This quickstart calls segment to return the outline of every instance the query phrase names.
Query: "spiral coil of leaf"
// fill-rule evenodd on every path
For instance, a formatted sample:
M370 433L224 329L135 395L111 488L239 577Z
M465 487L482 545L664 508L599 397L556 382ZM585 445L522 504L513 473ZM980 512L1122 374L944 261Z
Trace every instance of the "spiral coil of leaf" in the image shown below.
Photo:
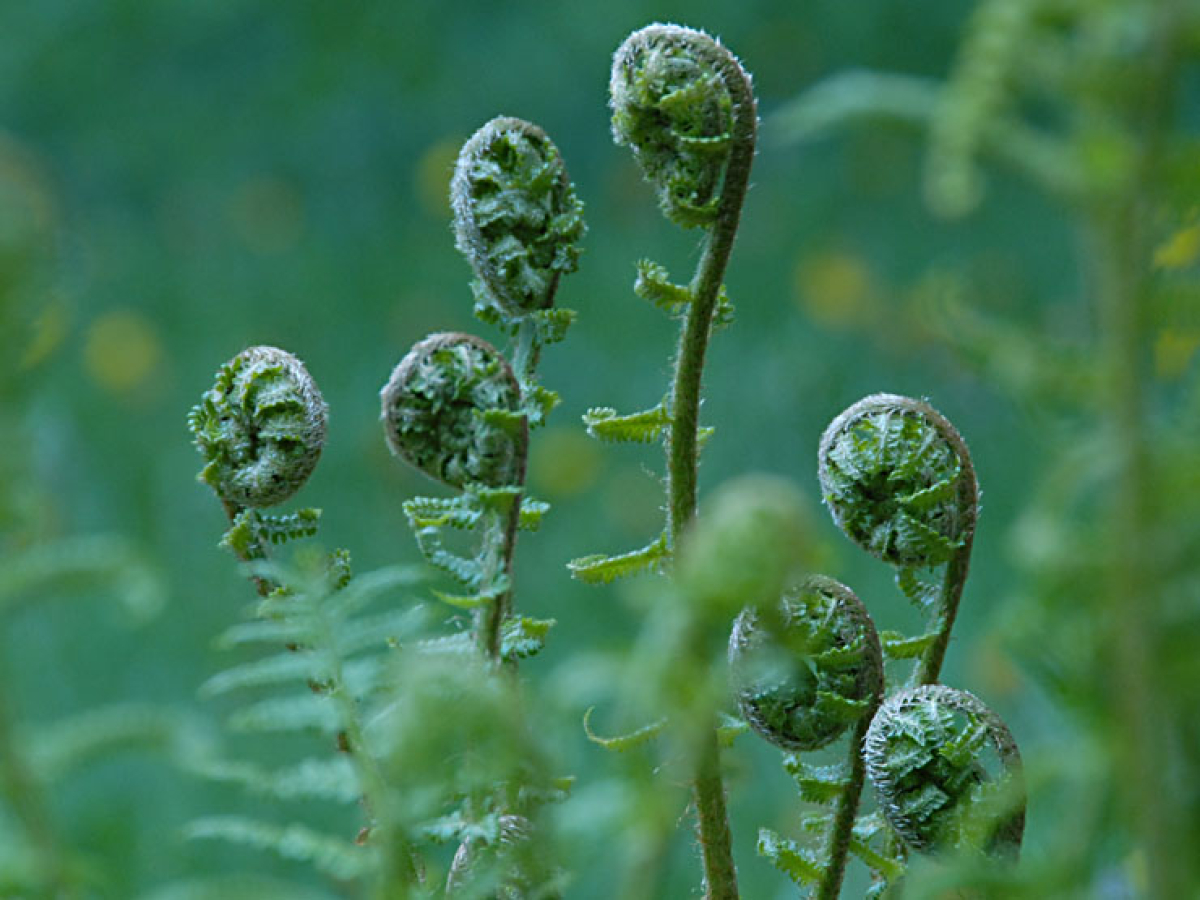
M964 441L951 424L927 403L898 395L875 394L858 401L834 419L820 439L819 474L824 500L839 528L861 547L882 560L897 566L932 567L948 561L973 535L978 506L978 490L970 454Z
M703 32L679 26L655 24L630 34L614 56L610 85L613 136L617 143L631 148L645 176L656 187L662 209L669 219L684 227L709 226L717 217L725 187L726 173L733 150L739 109L753 120L754 101L748 76L737 60L719 42Z
M730 669L741 714L756 732L774 745L791 750L816 750L832 742L867 712L883 687L883 664L879 640L871 618L857 596L843 584L823 576L811 576L783 597L775 610L744 609L735 622L729 644Z
M198 479L211 486L226 505L233 508L261 508L273 506L289 498L305 483L317 464L325 439L329 413L316 384L298 358L273 346L253 346L236 355L217 372L215 384L189 414L188 421L197 447L207 462Z
M460 489L472 483L495 488L523 481L528 432L525 416L518 413L521 405L521 390L509 364L491 344L470 334L446 332L433 334L416 344L395 368L381 393L382 416L386 440L392 452L434 479Z
M587 229L582 215L583 204L577 197L557 147L539 127L521 119L500 116L483 125L462 147L450 186L457 247L468 260L476 276L474 286L479 309L485 318L519 317L552 306L560 275L575 271L580 253L578 244Z
M1008 728L996 714L971 693L939 685L925 685L896 693L881 706L868 729L863 752L869 777L879 798L886 818L899 835L916 850L931 851L966 845L998 855L1017 856L1024 831L1025 809L1020 752Z

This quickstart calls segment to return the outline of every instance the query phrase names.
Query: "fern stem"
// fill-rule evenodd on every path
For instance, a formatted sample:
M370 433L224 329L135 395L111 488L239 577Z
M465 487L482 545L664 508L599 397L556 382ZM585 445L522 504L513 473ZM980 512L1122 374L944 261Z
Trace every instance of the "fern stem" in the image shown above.
M233 551L240 562L245 563L257 560L264 560L268 558L267 550L260 541L256 541L250 548L243 550L233 547ZM221 497L222 506L232 528L238 516L244 512L244 507ZM270 581L257 575L251 575L250 579L260 597L265 598L272 592L273 587Z
M936 638L926 650L911 680L912 686L937 683L967 579L979 511L979 493L978 482L970 452L960 434L948 422L938 430L954 449L961 467L957 485L957 506L962 519L960 545L947 563L935 613Z
M941 669L948 646L968 574L974 536L974 523L972 522L964 537L962 544L947 564L935 614L936 637L926 650L911 680L911 685L935 684L939 681ZM972 471L971 478L973 483L975 477Z
M848 783L838 799L828 843L829 851L828 859L816 896L817 900L837 900L840 894L853 830L865 781L865 760L862 752L865 735L879 704L878 694L871 706L860 718L852 736L848 758L850 770Z
M683 530L695 517L697 503L699 410L703 369L714 313L740 220L754 152L757 121L753 97L745 74L735 62L723 63L723 77L734 101L733 139L720 206L691 285L692 301L682 330L671 391L670 428L667 446L668 539L674 549ZM714 725L706 730L693 783L707 897L711 900L733 900L739 896L720 762L720 750Z

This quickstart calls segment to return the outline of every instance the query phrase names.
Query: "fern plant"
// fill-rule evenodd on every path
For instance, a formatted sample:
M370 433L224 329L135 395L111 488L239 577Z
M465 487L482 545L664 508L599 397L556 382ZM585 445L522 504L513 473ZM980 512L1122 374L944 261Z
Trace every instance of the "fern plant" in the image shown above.
M1018 603L1009 632L1025 663L1065 707L1076 709L1082 744L1097 757L1097 768L1077 796L1104 797L1087 823L1058 831L1106 834L1106 841L1058 841L1040 872L1060 872L1077 893L1097 893L1102 870L1132 893L1155 897L1182 896L1197 878L1189 853L1199 826L1179 786L1195 784L1195 734L1184 723L1196 702L1178 656L1198 633L1193 571L1196 493L1186 472L1194 469L1195 350L1195 185L1188 85L1200 58L1200 16L1194 3L1127 0L1091 4L982 0L968 18L953 66L942 80L871 71L837 75L811 88L777 115L776 125L794 141L810 141L858 121L871 129L886 121L909 126L925 140L922 192L935 215L962 220L1007 186L993 174L1005 169L1037 192L1049 212L1064 218L1077 240L1055 267L1073 277L1067 328L1042 320L1017 325L966 299L983 289L967 273L949 272L925 296L937 309L909 310L922 335L950 349L1024 407L1037 403L1056 436L1043 451L1043 470L1015 530ZM1036 896L1042 888L1037 874L1009 881L1007 890Z
M454 497L414 498L403 505L424 558L459 584L459 593L433 592L440 603L474 612L473 631L430 638L423 606L363 613L380 593L416 582L415 570L397 566L352 579L348 553L308 554L299 569L269 561L271 546L315 534L320 513L311 508L281 515L262 511L291 498L313 471L325 440L327 408L312 378L296 357L272 347L252 347L229 360L188 420L206 464L198 477L215 490L231 524L221 542L244 563L260 597L253 620L228 630L224 644L279 647L279 652L220 673L205 685L209 695L248 689L277 691L235 712L233 724L253 731L315 731L330 738L333 751L272 770L229 760L206 765L206 775L287 799L302 797L362 804L366 820L356 840L294 824L281 826L242 817L214 817L193 823L190 835L260 846L309 862L335 879L357 879L376 897L485 894L551 896L557 875L539 854L535 823L538 807L562 795L566 782L551 779L518 709L521 703L513 675L517 659L537 653L553 623L514 615L512 564L517 532L536 529L547 505L523 496L529 429L542 423L558 398L535 381L541 347L562 338L574 315L552 305L560 276L575 269L584 228L581 209L557 149L540 128L519 119L495 118L463 147L451 188L458 243L475 272L476 313L513 335L512 362L481 338L459 333L436 333L417 343L396 367L381 393L384 437L395 455L460 494ZM443 877L435 877L419 849L432 843L457 845ZM480 535L476 555L464 558L446 547L446 528ZM429 722L446 703L465 708L439 731ZM446 752L457 754L448 772Z
M890 631L877 635L869 613L850 589L832 579L811 576L786 591L779 605L748 607L734 624L729 653L740 711L755 732L790 753L783 760L804 801L826 809L806 817L801 826L814 837L803 843L787 839L767 828L759 832L759 852L820 900L839 897L848 854L857 855L873 873L872 896L881 896L903 880L908 850L943 853L962 848L1015 855L1024 830L1024 803L1020 756L1005 724L976 697L936 684L966 580L978 509L978 489L967 445L951 424L925 402L880 393L863 399L836 417L820 440L819 469L824 499L836 524L854 543L895 568L898 588L929 618L926 632L912 637ZM830 745L852 726L847 763L829 766L811 763L803 755ZM884 660L915 660L907 686L886 696ZM859 813L865 780L871 780L880 810Z

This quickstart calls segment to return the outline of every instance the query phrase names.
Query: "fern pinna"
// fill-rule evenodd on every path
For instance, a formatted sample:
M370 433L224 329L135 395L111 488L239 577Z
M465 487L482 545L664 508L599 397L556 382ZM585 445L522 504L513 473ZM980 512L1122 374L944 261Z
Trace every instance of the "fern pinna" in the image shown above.
M1004 723L975 696L936 684L966 580L978 509L978 487L967 445L952 425L926 402L881 393L862 399L834 419L820 441L819 472L824 499L838 527L860 547L896 568L896 584L929 620L924 632L913 637L890 631L877 637L869 616L850 590L829 579L811 577L790 593L768 621L762 610L748 609L735 624L729 650L740 709L755 731L792 753L784 761L804 801L829 809L806 817L802 828L816 837L800 844L763 828L758 851L821 900L839 897L848 853L858 856L873 873L872 897L899 888L909 849L927 853L955 850L1015 858L1024 829L1024 800L1019 752ZM800 755L829 743L854 724L846 765L816 766ZM916 661L906 687L885 698L883 659ZM858 813L865 777L872 781L879 812Z

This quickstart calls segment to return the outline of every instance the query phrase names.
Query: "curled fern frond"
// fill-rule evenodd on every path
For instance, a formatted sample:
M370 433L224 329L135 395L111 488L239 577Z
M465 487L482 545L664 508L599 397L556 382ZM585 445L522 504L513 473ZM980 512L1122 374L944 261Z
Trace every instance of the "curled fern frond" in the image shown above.
M460 489L475 483L490 487L522 483L527 445L527 428L524 422L498 422L490 411L519 412L522 392L509 364L494 347L482 339L463 333L436 333L417 343L396 367L381 393L383 423L386 440L393 453L434 479Z
M682 227L707 227L715 221L722 202L727 170L737 137L739 117L748 116L753 123L754 100L748 76L734 56L716 40L703 32L679 26L654 24L631 34L615 53L610 83L610 98L614 141L631 148L647 180L656 187L664 214Z
M933 567L948 561L973 533L978 509L978 489L969 452L961 436L943 416L926 403L898 395L878 394L866 397L840 414L825 431L820 444L819 475L824 498L836 523L847 536L876 557L897 566Z
M582 202L577 198L557 147L539 127L521 119L499 117L482 126L462 147L451 184L451 204L454 210L456 243L476 274L475 289L479 307L498 317L518 317L550 307L561 275L575 271L580 251L578 244L586 230Z
M1021 757L1012 735L998 715L970 693L940 685L925 685L896 693L881 706L868 729L863 751L869 776L889 824L916 850L931 851L966 846L1001 856L1017 856L1026 822Z
M793 750L813 750L827 745L868 712L883 683L883 665L879 641L868 613L852 591L837 581L823 576L811 576L793 591L785 595L775 610L746 608L735 621L729 645L731 675L741 714L757 733L774 745Z
M191 411L188 420L196 445L207 462L198 479L211 486L225 504L235 507L269 508L291 497L313 472L326 439L327 407L315 383L299 359L281 349L257 345L239 353L219 369L214 385Z

